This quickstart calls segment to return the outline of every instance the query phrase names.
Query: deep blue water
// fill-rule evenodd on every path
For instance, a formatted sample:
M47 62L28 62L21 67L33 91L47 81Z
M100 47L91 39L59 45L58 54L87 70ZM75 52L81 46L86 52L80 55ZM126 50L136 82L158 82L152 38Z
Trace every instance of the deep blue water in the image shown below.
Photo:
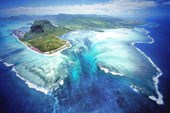
M52 106L54 102L54 100L48 96L47 96L40 92L37 92L36 90L28 88L28 86L21 80L17 77L16 78L15 73L11 71L11 67L6 67L1 61L0 66L0 113L31 113L29 112L36 113L48 113L52 111Z
M165 104L164 107L167 110L165 110L167 113L170 112L168 106L170 106L170 83L169 85L170 77L170 23L169 19L149 19L146 21L154 22L160 24L158 27L154 28L146 28L149 32L150 30L150 36L154 38L154 43L150 45L146 44L138 44L137 47L138 47L143 51L149 56L150 56L157 66L162 70L163 74L160 78L159 88L162 93L163 93L164 97Z
M82 64L83 75L81 75L79 83L73 82L71 78L67 78L65 81L65 85L60 89L53 93L58 98L59 102L54 106L54 98L46 95L33 89L28 88L26 84L21 80L15 76L15 73L11 71L11 67L7 67L0 61L0 113L51 113L55 107L57 113L119 113L168 113L169 110L168 107L170 104L170 97L168 97L170 90L170 84L168 84L170 77L170 69L169 71L170 63L169 57L170 55L170 46L169 48L170 40L170 32L168 28L170 24L169 20L164 20L147 20L153 22L160 23L160 26L153 28L146 28L150 33L151 37L153 37L155 41L152 45L144 44L138 44L138 47L146 53L164 73L160 79L159 89L163 93L165 104L160 106L146 97L143 96L133 91L131 88L124 84L124 80L119 77L106 74L98 69L97 74L93 76L88 76L90 75L87 70L89 68L87 62L84 62L81 54L78 56Z

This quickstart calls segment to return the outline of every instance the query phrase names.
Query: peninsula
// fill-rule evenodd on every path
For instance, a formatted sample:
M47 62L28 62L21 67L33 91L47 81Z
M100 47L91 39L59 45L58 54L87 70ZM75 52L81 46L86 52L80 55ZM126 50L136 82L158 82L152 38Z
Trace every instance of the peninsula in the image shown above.
M69 42L59 38L58 36L65 33L69 31L66 29L64 31L62 27L57 27L50 23L50 21L46 20L36 20L31 26L29 32L25 32L17 30L13 30L12 32L18 37L18 39L28 46L30 48L40 53L51 54L52 54L60 50L62 50L71 46Z
M71 31L86 29L90 29L95 31L98 32L105 32L101 29L106 29L125 28L132 28L137 25L142 25L143 23L144 22L132 21L128 20L124 21L120 19L116 18L107 17L90 15L70 15L61 14L54 16L51 20L55 24L53 24L49 21L45 19L35 20L33 24L31 25L30 30L26 32L21 30L14 30L12 31L18 38L21 41L25 44L30 48L40 53L48 54L52 54L56 52L67 48L71 46L71 44L67 41L59 38L59 36L60 36L67 33Z

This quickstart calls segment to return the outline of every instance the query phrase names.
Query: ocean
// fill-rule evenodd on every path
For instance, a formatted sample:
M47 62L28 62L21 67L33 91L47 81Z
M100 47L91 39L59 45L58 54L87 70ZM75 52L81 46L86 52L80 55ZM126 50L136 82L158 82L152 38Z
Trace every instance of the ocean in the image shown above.
M164 95L164 99L165 103L162 110L164 111L161 111L166 113L170 112L168 106L170 106L170 96L169 98L170 92L170 83L169 85L170 77L170 57L170 45L169 47L170 41L170 30L169 32L170 23L168 18L163 18L159 19L149 19L146 21L158 23L160 25L154 28L146 28L146 30L150 31L150 36L154 38L155 42L153 44L149 45L145 44L146 45L137 45L137 47L138 47L143 51L149 56L151 57L154 62L158 65L161 70L162 70L163 74L160 78L159 81L159 88L163 95Z
M168 107L170 103L170 98L168 97L170 88L168 83L170 78L169 66L170 64L169 58L170 54L169 39L170 33L167 28L170 24L169 20L164 19L156 20L149 19L148 21L155 22L161 25L153 28L144 25L145 30L140 29L137 28L132 30L125 29L111 30L104 30L106 33L97 33L93 31L88 31L88 30L72 32L62 36L63 39L69 40L72 44L72 48L69 49L57 54L58 57L53 56L51 57L38 54L28 49L24 45L17 41L15 37L10 34L12 29L20 28L28 22L21 21L6 21L0 22L1 29L0 34L0 45L1 43L0 54L0 112L5 113L85 113L160 113L166 113L169 111ZM163 103L165 104L160 105L148 97L154 95L157 99L159 98L155 89L154 83L152 79L155 75L155 73L159 73L144 55L135 49L131 44L134 41L140 41L149 42L153 41L147 37L150 35L154 40L153 44L135 44L135 46L145 53L161 70L163 74L159 79L158 90L163 96ZM64 80L64 85L60 85L56 90L47 94L43 94L43 90L38 91L34 89L38 87L29 86L26 81L27 79L38 84L39 86L47 88L54 88L55 84L51 84L52 79ZM42 78L47 75L50 82L39 81L39 76L35 77L38 71ZM21 80L16 74L21 75L25 80ZM150 32L148 35L144 31L146 30ZM61 78L55 76L60 73ZM18 73L13 72L14 67ZM33 74L30 72L36 72Z

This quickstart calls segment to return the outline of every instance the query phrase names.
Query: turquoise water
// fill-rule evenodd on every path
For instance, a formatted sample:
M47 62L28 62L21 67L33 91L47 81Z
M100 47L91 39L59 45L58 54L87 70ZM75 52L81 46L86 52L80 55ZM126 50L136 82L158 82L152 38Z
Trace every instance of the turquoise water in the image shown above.
M97 69L99 68L100 70L106 72L104 73L112 74L112 76L117 76L125 79L125 84L129 85L131 87L137 92L142 94L146 96L150 96L155 95L154 99L156 97L155 84L153 80L153 77L158 77L156 76L161 75L161 71L156 66L143 52L133 46L133 42L142 42L149 43L153 42L153 39L149 37L147 33L144 29L135 28L133 29L122 29L104 30L104 32L84 31L78 31L70 33L66 36L65 36L67 40L69 40L74 43L73 44L74 46L66 52L70 53L70 52L74 54L69 57L78 60L77 63L80 68L76 69L81 77L82 70L88 70L88 72L86 72L89 76L93 76L97 74ZM75 74L75 70L72 71L74 72L71 76L78 78ZM159 95L159 100L163 97ZM162 101L161 99L161 103L163 103Z
M29 22L20 22L0 21L1 29L1 37L0 42L2 47L0 49L0 57L2 61L7 66L12 66L12 71L16 72L16 75L23 80L24 80L28 87L32 88L51 96L55 98L56 102L54 105L54 113L58 110L63 110L68 107L71 103L66 101L72 100L74 102L71 102L73 106L70 110L72 113L79 106L81 102L85 102L83 109L89 105L92 104L89 109L96 109L101 105L96 103L102 103L106 98L107 102L108 108L104 108L109 110L110 106L108 103L118 105L113 108L117 111L119 111L120 104L114 104L120 102L114 101L110 102L111 99L120 94L111 94L115 91L124 95L123 98L127 101L129 101L128 92L129 90L133 91L136 95L141 95L155 101L159 104L163 104L162 97L157 86L157 77L162 74L158 67L141 51L134 46L134 42L144 42L149 43L154 40L148 36L147 31L141 28L127 29L128 28L110 29L104 29L103 32L97 32L89 30L74 31L64 35L60 37L71 42L72 47L61 52L56 53L50 57L46 55L37 53L31 50L17 40L14 36L10 34L11 30L19 28L25 26L30 27L25 24ZM58 92L59 87L63 90ZM101 100L97 99L103 97Z

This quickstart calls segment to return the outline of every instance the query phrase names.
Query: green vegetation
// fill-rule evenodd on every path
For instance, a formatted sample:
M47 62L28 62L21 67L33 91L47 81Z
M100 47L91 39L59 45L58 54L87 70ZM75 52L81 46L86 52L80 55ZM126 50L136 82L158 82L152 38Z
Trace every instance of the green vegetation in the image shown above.
M72 30L87 29L110 29L123 27L123 28L127 27L125 28L130 28L135 26L138 25L144 24L144 22L142 21L126 20L128 19L124 20L117 18L110 17L104 16L88 15L73 15L59 14L54 20L53 18L54 23L59 26L61 26L68 29L68 30Z
M67 42L58 38L54 35L53 34L49 34L49 35L42 36L44 37L42 39L41 37L29 40L28 39L28 43L29 43L43 52L51 51L59 48L63 46L63 45Z
M55 50L61 47L66 44L66 41L63 40L57 37L57 35L59 35L63 34L69 30L65 29L61 28L63 27L56 27L49 22L50 21L44 20L37 20L33 22L35 23L31 26L31 27L29 32L24 35L26 36L22 39L19 40L23 41L27 46L33 46L39 49L40 51L45 52L49 52L53 50Z
M97 32L104 32L100 29L110 29L123 27L125 28L126 27L130 28L134 26L144 24L143 22L128 20L124 20L116 18L103 16L89 15L70 15L60 14L54 17L52 21L57 25L55 26L52 24L47 20L36 20L31 27L29 32L24 34L26 35L23 37L25 38L19 39L29 46L33 46L37 48L41 51L44 52L48 52L56 50L66 44L66 41L62 40L56 36L59 36L69 32L70 31L84 29L92 29L96 31Z
M62 26L66 28L71 30L80 29L91 29L100 28L98 29L105 28L113 28L114 26L114 24L112 24L116 21L119 21L119 19L107 18L109 17L105 18L107 17L90 16L84 15L79 16L81 15L68 15L60 14L59 16L58 14L58 18L57 16L55 20L54 20L57 25Z

